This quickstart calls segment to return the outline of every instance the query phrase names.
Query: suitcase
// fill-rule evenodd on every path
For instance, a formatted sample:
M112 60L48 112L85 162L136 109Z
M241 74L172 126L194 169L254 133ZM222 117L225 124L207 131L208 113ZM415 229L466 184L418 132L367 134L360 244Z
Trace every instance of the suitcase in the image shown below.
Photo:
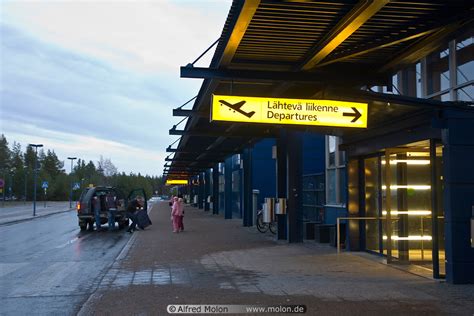
M137 215L137 224L140 228L144 228L152 224L152 223L148 215L147 210L143 209L139 211L138 210L136 217Z

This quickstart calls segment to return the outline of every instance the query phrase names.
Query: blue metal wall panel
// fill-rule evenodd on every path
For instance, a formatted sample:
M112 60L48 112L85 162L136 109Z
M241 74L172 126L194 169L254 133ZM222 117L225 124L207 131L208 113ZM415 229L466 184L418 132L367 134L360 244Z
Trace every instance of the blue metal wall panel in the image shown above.
M446 280L451 283L474 283L474 249L470 244L471 235L470 228L470 221L474 214L472 214L474 206L474 166L473 162L474 152L474 115L463 112L451 111L447 114L447 128L443 133L443 139L444 197L445 221Z
M252 152L252 189L256 189L260 191L258 198L258 205L257 209L260 209L265 197L275 197L276 193L276 171L275 159L272 159L272 148L275 144L275 139L265 139L254 145Z
M310 174L320 173L325 171L325 140L324 135L315 134L309 133L305 133L303 137L303 175Z

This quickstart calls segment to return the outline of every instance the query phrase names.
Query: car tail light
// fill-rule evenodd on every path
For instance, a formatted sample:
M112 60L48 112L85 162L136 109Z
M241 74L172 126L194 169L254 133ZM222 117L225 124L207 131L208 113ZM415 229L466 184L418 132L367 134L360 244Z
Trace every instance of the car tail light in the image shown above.
M78 213L81 209L81 203L79 202L78 201L76 205L77 211Z

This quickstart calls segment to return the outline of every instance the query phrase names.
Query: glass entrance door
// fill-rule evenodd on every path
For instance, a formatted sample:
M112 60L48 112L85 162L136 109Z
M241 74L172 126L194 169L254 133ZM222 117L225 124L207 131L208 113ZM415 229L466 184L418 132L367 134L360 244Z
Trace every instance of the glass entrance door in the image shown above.
M380 253L386 256L388 262L403 264L414 264L433 269L434 263L443 275L444 261L444 243L442 201L441 147L434 147L427 141L388 149L377 157L368 158L364 160L365 174L365 216L372 219L365 222L365 245L367 250ZM433 204L437 212L433 213Z

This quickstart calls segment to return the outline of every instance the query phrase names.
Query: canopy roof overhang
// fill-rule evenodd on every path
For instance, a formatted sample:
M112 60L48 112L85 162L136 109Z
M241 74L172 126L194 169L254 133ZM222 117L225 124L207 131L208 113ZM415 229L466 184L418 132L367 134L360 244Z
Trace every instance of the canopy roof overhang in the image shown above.
M428 1L413 0L390 1L380 0L298 1L234 0L231 7L209 68L197 68L191 64L181 68L181 76L188 78L204 78L203 83L191 109L186 110L180 107L172 112L176 116L190 117L181 131L176 125L170 131L170 135L181 135L177 147L168 146L167 150L170 154L164 171L165 175L175 178L186 178L212 167L217 163L264 138L277 136L281 125L210 122L210 108L212 94L295 98L304 99L314 98L369 102L368 129L363 131L352 128L340 128L285 125L285 128L342 136L364 135L369 131L377 131L392 122L399 122L409 117L417 117L417 113L433 113L447 106L453 106L465 109L466 105L364 91L360 88L381 85L390 86L393 74L445 45L451 39L473 26L474 12L472 1Z

